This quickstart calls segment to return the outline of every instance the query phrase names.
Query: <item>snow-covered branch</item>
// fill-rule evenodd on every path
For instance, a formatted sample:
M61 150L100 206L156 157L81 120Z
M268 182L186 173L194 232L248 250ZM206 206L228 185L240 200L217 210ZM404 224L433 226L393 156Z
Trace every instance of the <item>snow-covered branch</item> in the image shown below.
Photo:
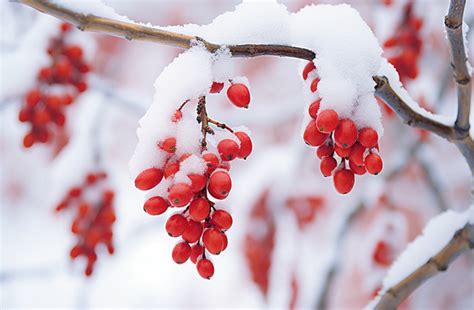
M470 123L469 123L471 99L471 80L467 60L467 56L466 52L464 38L465 33L463 30L463 16L466 0L451 0L449 10L444 22L452 57L452 65L458 96L458 111L455 124L456 132L461 138L469 135Z
M445 271L454 260L465 251L474 247L474 225L472 221L472 208L462 213L456 213L452 211L448 211L431 220L424 230L422 235L412 242L393 265L384 281L384 286L379 295L372 303L368 305L367 309L396 309L398 305L408 297L412 292L429 279L439 273Z

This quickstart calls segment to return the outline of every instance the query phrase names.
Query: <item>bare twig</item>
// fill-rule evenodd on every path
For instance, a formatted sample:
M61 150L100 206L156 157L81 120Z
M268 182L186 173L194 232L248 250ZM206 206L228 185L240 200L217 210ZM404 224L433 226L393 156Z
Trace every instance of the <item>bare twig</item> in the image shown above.
M452 57L452 64L458 97L458 109L456 121L455 123L456 133L462 137L469 135L470 123L469 123L471 100L471 79L467 65L467 57L464 45L463 31L462 29L465 0L451 0L448 13L444 21Z
M208 122L209 124L208 117L206 107L206 97L202 95L199 99L197 107L197 119L198 123L201 123L201 129L202 135L201 146L203 150L205 150L207 146L207 138L206 140L207 133L214 134L213 130L209 127Z
M430 278L441 272L446 271L450 263L454 261L457 257L467 250L474 247L474 225L470 224L466 224L463 228L457 231L447 245L425 263L397 284L385 292L383 294L374 309L394 309L416 289Z
M227 130L232 133L234 133L233 129L228 126L225 124L214 120L210 118L208 118L208 122L213 124L219 128Z

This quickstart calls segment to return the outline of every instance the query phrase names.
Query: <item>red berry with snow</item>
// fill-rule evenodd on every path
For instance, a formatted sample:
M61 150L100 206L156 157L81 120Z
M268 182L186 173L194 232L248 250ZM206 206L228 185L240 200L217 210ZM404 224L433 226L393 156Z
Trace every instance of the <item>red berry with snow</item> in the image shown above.
M191 181L191 190L195 193L197 193L204 189L206 185L207 179L204 175L194 174L189 174L188 177Z
M304 132L303 136L305 143L311 146L318 146L325 142L329 135L325 133L321 133L317 128L316 121L312 120L307 126Z
M310 86L311 93L312 91L313 93L317 91L318 85L320 81L320 79L319 78L315 78L312 82Z
M176 150L176 138L172 137L168 138L159 143L159 147L165 151L170 153L174 153Z
M213 82L212 84L209 92L212 93L220 93L224 86L224 83L222 82Z
M360 144L366 148L371 148L376 146L378 142L378 135L376 131L374 129L370 128L364 128L359 131L359 137L358 139Z
M315 66L313 62L308 62L304 68L302 74L303 79L306 80L307 80L309 73L315 69Z
M314 119L316 119L319 110L321 99L319 99L310 104L309 109L308 107L308 112L310 116Z
M347 148L352 146L356 142L358 134L356 126L352 120L348 119L342 119L339 123L334 133L334 138L335 142L339 147L343 148Z
M234 159L238 156L239 152L239 147L237 143L233 140L231 139L223 139L218 143L217 148L218 151L222 159L226 161L230 161Z
M238 157L244 159L245 159L251 154L253 146L250 137L244 132L235 132L236 137L240 140L240 145L238 153Z

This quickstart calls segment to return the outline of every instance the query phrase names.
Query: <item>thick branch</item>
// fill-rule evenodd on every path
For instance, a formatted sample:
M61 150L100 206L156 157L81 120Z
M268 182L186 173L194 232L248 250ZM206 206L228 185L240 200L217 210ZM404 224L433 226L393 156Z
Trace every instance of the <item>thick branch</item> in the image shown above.
M214 52L223 47L222 45L211 43L199 37L186 35L159 29L97 16L78 13L46 0L16 0L20 3L24 4L44 13L51 15L75 25L80 29L84 31L90 31L104 33L124 38L128 40L138 40L155 42L184 49L188 49L193 46L196 42L201 42L210 52ZM242 45L231 45L225 46L234 57L254 57L267 55L274 56L290 57L308 60L315 59L315 53L307 49L290 46L274 44L264 44L260 45L248 44Z
M456 132L461 137L467 136L469 134L470 124L469 120L471 100L471 79L467 65L467 57L464 44L465 44L464 40L462 27L463 19L463 14L466 0L451 0L448 14L445 18L445 27L452 57L452 64L458 97L458 111L455 124Z
M474 247L474 224L467 224L463 229L458 230L448 244L434 256L430 258L427 262L418 268L408 276L385 292L374 309L396 309L399 304L409 296L412 292L429 279L439 273L447 270L448 266L460 255L465 251Z

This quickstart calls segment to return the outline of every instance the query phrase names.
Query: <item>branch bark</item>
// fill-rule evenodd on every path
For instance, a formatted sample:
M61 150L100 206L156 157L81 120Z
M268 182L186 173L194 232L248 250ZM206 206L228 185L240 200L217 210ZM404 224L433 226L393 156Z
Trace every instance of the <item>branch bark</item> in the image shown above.
M466 224L463 228L457 231L447 245L425 263L414 271L408 276L385 292L375 307L375 309L396 309L399 304L409 296L412 292L429 279L441 272L446 271L449 265L460 255L466 250L474 248L474 224Z

